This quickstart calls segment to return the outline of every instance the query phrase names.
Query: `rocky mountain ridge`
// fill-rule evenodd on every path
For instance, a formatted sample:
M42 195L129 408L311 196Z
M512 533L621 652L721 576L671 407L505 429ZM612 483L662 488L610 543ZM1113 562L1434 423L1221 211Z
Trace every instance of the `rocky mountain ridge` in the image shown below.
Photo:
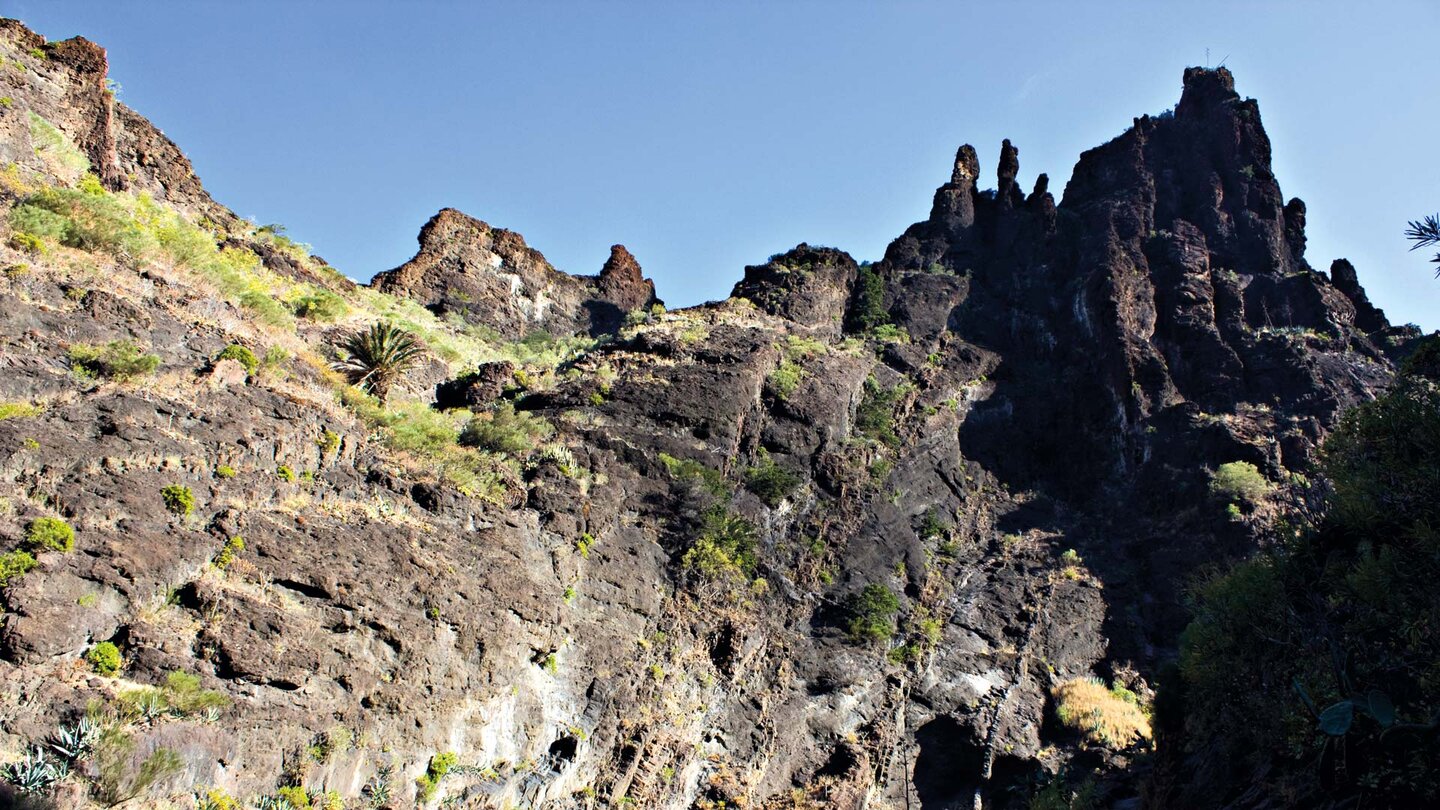
M1383 390L1414 332L1390 327L1342 259L1320 274L1304 259L1304 203L1281 197L1256 102L1239 98L1228 70L1188 68L1175 113L1143 117L1113 141L1083 155L1058 205L1043 174L1028 196L1016 184L1018 149L1002 144L995 191L980 191L977 151L963 146L927 220L906 230L875 265L805 243L747 269L728 300L666 313L634 258L618 244L598 277L565 275L517 235L446 208L422 228L416 258L359 288L280 234L244 222L207 196L178 147L106 91L104 50L80 38L52 44L9 20L0 26L0 193L10 230L0 283L0 551L34 551L32 568L7 577L0 641L2 759L11 762L90 710L131 741L120 772L165 749L180 763L135 800L193 806L213 789L245 799L296 790L355 806L428 806L444 798L479 807L1022 807L1038 781L1078 787L1087 771L1107 806L1137 806L1157 758L1147 719L1131 736L1100 738L1060 718L1062 687L1096 677L1141 705L1151 697L1185 620L1181 589L1208 562L1254 551L1340 411ZM365 397L328 369L337 341L378 319L402 325L430 348L388 404ZM45 795L65 807L113 798L99 767L82 760ZM1167 788L1173 806L1218 806L1233 799L1185 782L1183 767ZM74 528L73 552L34 546L33 525L51 516ZM1238 462L1263 478L1254 494L1217 491L1215 471ZM167 690L177 672L224 698L202 713ZM100 672L87 655L107 642L123 657L118 673Z

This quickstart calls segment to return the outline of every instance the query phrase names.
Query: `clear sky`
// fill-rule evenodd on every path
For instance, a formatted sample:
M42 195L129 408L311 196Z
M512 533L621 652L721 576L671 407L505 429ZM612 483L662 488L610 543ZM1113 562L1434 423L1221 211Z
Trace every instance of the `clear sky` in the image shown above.
M107 46L122 100L155 122L185 150L212 194L243 216L280 223L353 278L364 279L411 257L420 225L446 205L521 233L563 271L597 273L613 242L629 246L672 307L725 296L746 265L807 240L873 259L909 224L926 216L934 188L947 179L957 145L974 142L991 185L1000 139L1010 137L1020 149L1022 186L1043 170L1061 190L1080 152L1117 135L1138 115L1174 105L1185 65L1226 62L1242 95L1258 97L1283 191L1309 204L1309 261L1324 270L1337 255L1352 259L1373 299L1396 321L1440 328L1440 279L1401 237L1407 220L1440 211L1440 161L1434 156L1440 105L1432 86L1440 61L1440 2L956 2L483 2L0 0L0 10L55 40L79 33Z

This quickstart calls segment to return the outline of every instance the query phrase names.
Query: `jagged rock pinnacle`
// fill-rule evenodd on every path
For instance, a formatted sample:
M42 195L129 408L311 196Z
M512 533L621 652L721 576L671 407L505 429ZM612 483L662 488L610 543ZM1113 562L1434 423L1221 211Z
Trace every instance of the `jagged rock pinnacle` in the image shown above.
M1003 207L1011 207L1017 202L1024 198L1015 179L1019 171L1018 149L1014 147L1009 139L1004 139L997 167L997 199Z
M977 152L971 144L964 144L958 150L950 183L956 186L967 187L974 187L979 175L979 164Z

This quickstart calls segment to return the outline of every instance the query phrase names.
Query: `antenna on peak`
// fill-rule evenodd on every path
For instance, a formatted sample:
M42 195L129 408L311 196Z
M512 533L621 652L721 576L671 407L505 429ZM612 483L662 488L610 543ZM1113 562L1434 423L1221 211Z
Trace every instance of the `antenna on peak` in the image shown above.
M1216 67L1223 67L1226 61L1228 60L1229 54L1227 54L1220 62Z
M1208 69L1210 66L1210 49L1207 47L1205 50L1205 64Z

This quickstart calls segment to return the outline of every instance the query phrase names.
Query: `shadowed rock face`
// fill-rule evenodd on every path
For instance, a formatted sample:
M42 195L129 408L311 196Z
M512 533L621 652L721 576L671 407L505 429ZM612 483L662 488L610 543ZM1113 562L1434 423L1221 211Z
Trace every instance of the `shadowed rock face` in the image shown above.
M43 402L37 412L0 421L0 553L18 546L30 519L59 514L76 528L75 553L42 552L39 567L5 590L0 649L0 734L13 752L122 690L79 661L96 641L122 647L127 680L154 685L181 669L235 701L218 719L168 718L130 727L142 748L175 747L188 769L179 791L214 785L250 797L295 780L352 796L384 767L394 767L395 805L406 805L432 754L453 750L468 768L444 778L440 793L479 806L795 807L1021 807L1038 771L1097 772L1107 805L1136 796L1131 752L1083 745L1051 717L1050 689L1066 679L1099 674L1147 696L1185 618L1176 590L1200 565L1253 550L1277 511L1266 502L1233 519L1208 491L1209 469L1248 460L1277 484L1304 468L1341 410L1382 388L1411 333L1391 328L1342 260L1324 277L1305 262L1303 203L1282 200L1255 102L1238 98L1228 71L1189 69L1175 114L1140 118L1120 137L1083 155L1059 205L1042 174L1028 196L1016 184L1019 148L1002 144L995 191L980 191L978 153L964 145L926 220L910 227L864 272L844 251L804 245L747 268L728 301L663 313L633 256L617 244L598 277L565 275L516 235L447 208L425 225L415 259L376 277L374 287L516 340L531 333L614 335L554 373L521 355L433 358L400 385L487 418L501 404L552 422L550 445L503 468L502 497L483 497L377 439L393 427L341 406L323 365L336 336L380 317L368 309L340 326L303 322L278 332L177 266L139 266L76 250L38 257L0 245L0 263L31 268L0 277L0 402ZM0 47L32 69L0 72L15 108L0 112L0 153L37 182L69 183L34 152L25 112L43 116L76 142L112 188L127 184L219 229L226 248L249 251L272 272L368 301L319 264L226 228L235 218L207 197L177 149L134 113L103 99L104 52L81 40L50 44L14 23L0 24ZM66 370L71 347L123 339L151 348L162 364L155 379L129 384L88 381ZM881 584L901 603L888 640L851 639L853 596ZM281 347L303 359L253 374L216 354L232 343ZM753 566L724 569L711 546L717 513L753 545ZM317 756L316 737L341 726L355 733L352 747ZM193 514L172 513L158 493L175 484L194 492ZM853 329L859 308L890 321L870 334ZM228 568L213 562L235 536L246 548Z
M420 230L420 248L416 256L399 268L377 274L371 283L376 289L415 300L438 314L456 313L468 322L492 328L508 338L519 339L537 329L561 336L614 334L631 310L646 309L657 303L653 283L644 278L636 259L621 245L615 245L598 278L573 276L554 269L539 251L529 247L518 233L496 228L453 209L442 209Z

